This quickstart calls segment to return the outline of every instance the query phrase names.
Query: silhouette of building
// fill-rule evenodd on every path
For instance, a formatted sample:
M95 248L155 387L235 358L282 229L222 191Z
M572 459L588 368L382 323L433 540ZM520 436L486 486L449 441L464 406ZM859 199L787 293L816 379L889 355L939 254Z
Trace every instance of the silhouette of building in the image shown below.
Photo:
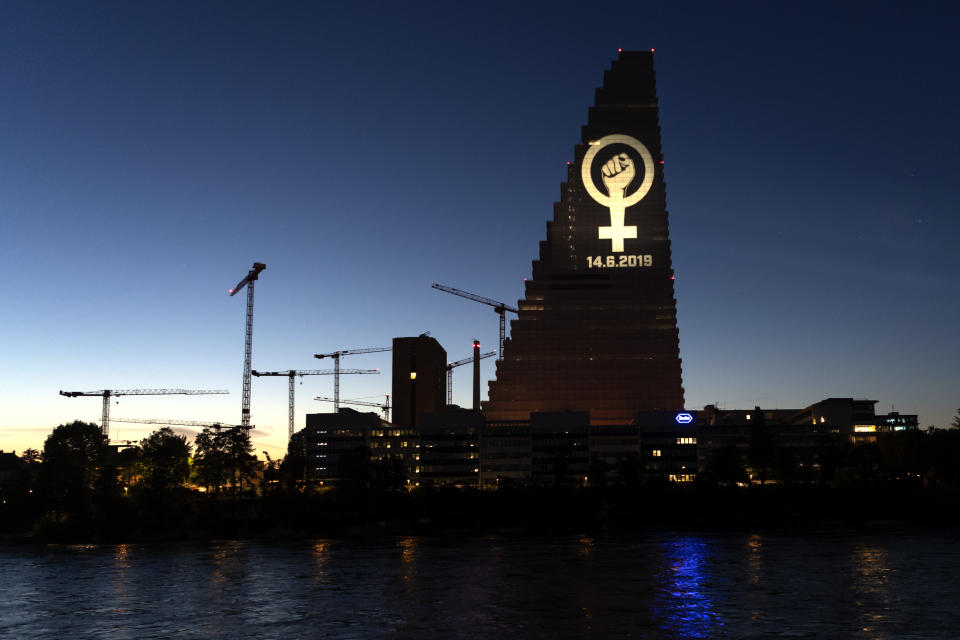
M16 455L16 452L5 452L0 449L0 480L12 475L17 471L22 468L23 464L22 460Z
M533 267L517 317L511 324L511 336L489 388L489 397L482 410L490 423L529 419L532 412L589 412L592 425L630 425L639 410L680 410L684 404L659 125L652 52L622 52L605 75L568 169L568 175Z
M913 431L919 429L919 420L917 414L901 414L893 410L890 414L876 415L877 423L877 430L882 432L885 431Z
M354 465L358 458L366 460L372 473L400 466L410 484L495 487L514 485L571 486L611 482L629 484L652 479L682 483L692 482L701 474L729 473L731 466L740 469L743 483L770 480L813 481L821 477L825 457L853 446L875 444L888 433L918 430L916 414L874 414L875 401L849 398L829 398L800 409L720 409L712 404L699 411L640 410L630 424L595 425L587 412L533 412L526 420L486 421L480 412L451 407L439 412L419 414L419 428L404 427L386 422L374 413L363 413L342 407L339 413L308 414L305 438L309 477L328 483L342 479L341 459L349 452Z
M424 334L416 337L394 338L392 348L392 376L393 424L402 427L418 427L420 414L440 412L445 407L446 375L446 352L437 340Z
M463 487L478 487L480 483L480 442L484 421L482 414L478 411L463 409L450 405L441 413L421 414L419 428L420 482L425 485L449 485Z
M824 451L844 443L857 445L877 443L879 434L897 431L917 431L917 415L875 414L876 400L833 397L825 399L801 409L746 409L724 410L708 404L701 412L694 412L697 435L698 468L702 471L711 467L712 461L721 456L738 458L751 480L760 476L758 466L766 464L788 470L793 479L802 480L820 471Z
M345 474L341 463L347 453L372 471L376 465L382 466L397 460L402 466L407 478L414 483L419 472L418 438L416 432L410 427L400 427L385 421L374 412L359 412L342 406L338 413L318 413L306 415L305 444L307 475L311 478L325 483L334 483Z
M639 413L637 426L641 447L640 465L642 477L658 477L675 482L690 482L695 479L698 469L698 435L699 427L696 412L650 411ZM690 415L692 419L688 422L678 421L678 416Z

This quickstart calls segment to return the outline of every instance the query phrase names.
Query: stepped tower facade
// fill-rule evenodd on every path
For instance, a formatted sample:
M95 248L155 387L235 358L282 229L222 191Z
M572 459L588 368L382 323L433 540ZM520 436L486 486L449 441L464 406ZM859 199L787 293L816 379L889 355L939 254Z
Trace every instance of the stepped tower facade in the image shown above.
M532 411L590 411L592 424L621 424L631 422L639 410L680 410L684 403L668 219L652 52L622 52L605 73L583 131L551 221L525 289L495 379L489 382L489 400L482 405L487 420L526 420Z

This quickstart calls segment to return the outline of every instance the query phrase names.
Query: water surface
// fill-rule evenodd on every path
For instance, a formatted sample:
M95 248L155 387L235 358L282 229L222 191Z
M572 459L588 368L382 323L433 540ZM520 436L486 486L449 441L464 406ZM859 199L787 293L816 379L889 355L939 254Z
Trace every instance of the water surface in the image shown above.
M956 638L960 632L960 556L957 535L950 533L883 533L804 536L774 535L667 535L597 538L581 536L542 538L497 537L439 538L408 537L360 541L338 539L297 542L225 541L193 544L58 546L0 549L3 596L0 600L0 637L19 638L367 638L877 638Z

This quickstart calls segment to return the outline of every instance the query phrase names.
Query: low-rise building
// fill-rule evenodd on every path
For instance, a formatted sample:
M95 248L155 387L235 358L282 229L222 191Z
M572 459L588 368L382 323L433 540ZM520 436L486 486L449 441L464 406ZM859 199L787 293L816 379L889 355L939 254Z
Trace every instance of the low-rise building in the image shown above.
M445 411L432 414L422 414L419 428L420 456L420 470L419 479L422 485L437 486L480 487L480 439L485 424L483 416L479 411L468 410L450 405Z
M305 444L308 477L319 481L324 484L334 483L346 473L345 460L359 461L371 465L383 467L393 465L401 467L406 480L411 484L415 483L420 470L417 432L411 427L402 428L384 420L374 413L360 412L342 407L338 413L307 414Z

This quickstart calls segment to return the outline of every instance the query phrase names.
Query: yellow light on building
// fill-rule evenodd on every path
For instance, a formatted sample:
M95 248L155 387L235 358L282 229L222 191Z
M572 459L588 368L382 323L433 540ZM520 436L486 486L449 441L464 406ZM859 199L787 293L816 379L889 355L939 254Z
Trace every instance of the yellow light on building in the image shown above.
M417 375L415 371L411 371L410 374L410 378L411 380L415 380Z

